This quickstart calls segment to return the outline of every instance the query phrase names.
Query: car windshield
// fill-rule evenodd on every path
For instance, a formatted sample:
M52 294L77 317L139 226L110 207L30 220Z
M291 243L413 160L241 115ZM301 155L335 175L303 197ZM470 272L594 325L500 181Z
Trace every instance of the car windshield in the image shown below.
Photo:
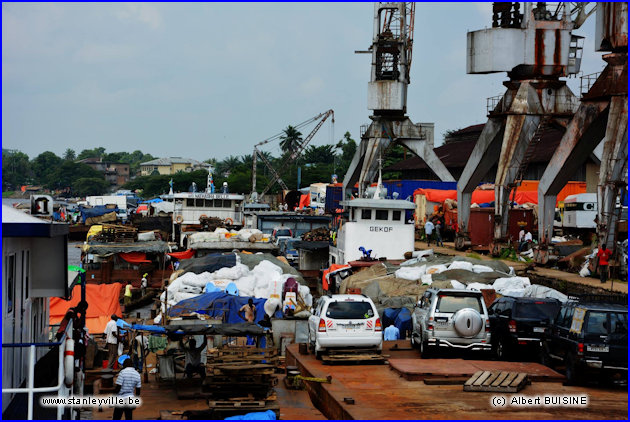
M295 240L291 239L286 242L286 249L295 249L295 242L298 240Z
M276 237L287 236L291 237L291 233L289 229L278 229L276 232Z
M475 310L480 313L482 313L482 309L481 304L479 297L465 296L456 296L440 295L437 304L435 312L444 313L454 313L462 309L467 308L471 308Z
M368 302L346 301L330 302L325 316L332 319L367 319L374 316L374 312L370 303Z
M512 316L520 318L537 319L543 320L544 319L551 320L555 317L560 306L559 303L554 302L536 301L534 302L527 302L519 303L515 306L514 315Z

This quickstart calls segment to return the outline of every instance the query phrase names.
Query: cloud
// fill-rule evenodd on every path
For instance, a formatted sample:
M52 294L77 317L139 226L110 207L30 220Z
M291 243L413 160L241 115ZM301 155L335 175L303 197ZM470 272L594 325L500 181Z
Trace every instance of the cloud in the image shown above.
M154 7L148 4L126 4L123 8L118 11L116 15L121 21L138 21L145 24L154 29L156 29L162 25L162 17L159 11Z
M316 94L322 91L324 87L324 82L321 77L317 76L313 76L300 84L299 89L301 93L307 96Z
M75 60L86 63L103 63L130 58L133 54L133 49L130 45L109 43L105 44L88 44L81 47L79 49L74 56Z

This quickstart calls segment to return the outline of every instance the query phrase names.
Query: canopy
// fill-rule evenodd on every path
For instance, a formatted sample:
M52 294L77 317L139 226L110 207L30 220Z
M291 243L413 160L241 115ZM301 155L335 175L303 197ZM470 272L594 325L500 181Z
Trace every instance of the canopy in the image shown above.
M128 253L132 252L153 253L166 253L170 251L168 243L164 241L141 241L130 243L107 243L90 241L89 243L82 246L82 252L100 255L104 255L114 253Z
M188 272L192 272L196 274L200 274L204 272L209 272L211 273L225 267L232 267L236 265L236 257L234 253L227 254L211 254L198 258L191 258L181 263L180 269Z
M180 252L176 252L168 253L168 255L176 259L181 260L189 259L193 257L195 253L195 251L191 249L188 250Z
M215 292L213 293L206 293L189 299L183 300L169 309L169 317L176 317L186 313L193 313L206 314L212 317L221 317L225 316L225 322L230 323L245 322L238 314L238 312L242 306L248 303L249 297L234 296L223 292ZM267 299L261 298L251 298L256 308L255 318L255 322L262 320L265 314L264 305Z
M88 304L88 308L86 314L86 326L89 330L90 334L95 334L104 333L105 327L113 313L122 318L122 314L119 299L120 291L123 287L121 283L113 283L111 284L86 284L86 300ZM69 309L78 305L81 298L81 285L76 285L72 292L72 298L68 301L58 298L50 298L50 311L49 324L59 324Z
M142 252L124 252L119 254L119 256L128 262L134 264L147 263L151 263L151 261L147 259L146 258L146 253Z
M329 268L323 271L322 281L322 285L324 290L328 290L328 288L329 274L345 269L349 269L353 268L350 265L346 264L332 264Z

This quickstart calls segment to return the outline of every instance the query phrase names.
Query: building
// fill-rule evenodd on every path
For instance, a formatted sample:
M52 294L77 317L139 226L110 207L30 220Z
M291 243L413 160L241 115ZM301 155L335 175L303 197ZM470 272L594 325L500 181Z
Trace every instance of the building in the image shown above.
M3 419L27 418L27 408L34 409L35 416L49 416L37 403L37 394L34 403L27 407L25 394L5 391L26 386L29 369L31 344L35 347L34 365L35 369L35 387L46 385L62 385L59 389L45 395L61 395L69 393L63 382L59 382L57 369L62 346L49 345L49 297L68 298L76 273L69 273L67 262L68 224L52 223L31 216L14 208L2 205L2 252L3 256L2 271L2 399ZM52 418L58 409L53 409Z
M212 166L210 164L191 159L179 157L167 157L153 160L147 162L141 163L141 176L147 176L156 173L162 175L174 174L180 172L190 172L201 169L206 170L212 170Z
M458 130L447 135L444 144L434 149L435 152L456 180L459 180L478 139L484 127L484 124L477 124ZM531 159L526 168L523 180L540 180L549 162L560 142L564 133L562 128L550 127L542 135L541 139L533 152ZM401 179L440 180L420 157L414 156L387 167L384 171L401 173ZM587 182L587 192L596 192L600 161L595 154L591 154L588 161L580 167L571 180ZM496 164L489 168L482 182L495 183L497 166Z
M95 157L91 158L87 158L79 161L79 162L87 165L104 174L105 178L112 186L119 187L127 183L130 179L130 164L128 163L106 162L102 161L102 158Z

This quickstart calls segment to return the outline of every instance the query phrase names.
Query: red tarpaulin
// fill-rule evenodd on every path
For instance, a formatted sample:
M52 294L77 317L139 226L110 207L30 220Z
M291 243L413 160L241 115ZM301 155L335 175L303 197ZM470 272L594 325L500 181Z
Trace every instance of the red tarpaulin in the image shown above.
M146 259L146 253L140 252L130 252L126 253L122 252L118 255L126 261L133 264L147 263L151 263L151 261Z
M447 199L457 200L457 190L451 190L423 189L422 188L414 190L414 195L424 195L429 202L443 203ZM476 203L478 204L491 202L495 200L495 195L494 190L475 190L472 195L472 203ZM530 203L538 204L538 195L536 191L517 191L513 199L519 204ZM510 195L510 200L513 198Z
M120 291L123 286L120 282L110 284L86 284L86 300L88 304L88 308L86 314L86 324L90 334L97 334L104 333L105 327L113 313L122 318L122 314L119 299ZM72 295L72 299L68 301L54 297L50 299L50 315L49 320L50 324L59 324L69 309L76 306L81 299L81 285L76 285L73 290Z
M168 253L168 255L179 260L185 259L189 259L193 257L195 253L195 251L190 249L185 251L179 252Z
M140 213L144 211L148 211L148 207L150 207L146 204L141 204L143 205L139 205L136 210L136 213Z

